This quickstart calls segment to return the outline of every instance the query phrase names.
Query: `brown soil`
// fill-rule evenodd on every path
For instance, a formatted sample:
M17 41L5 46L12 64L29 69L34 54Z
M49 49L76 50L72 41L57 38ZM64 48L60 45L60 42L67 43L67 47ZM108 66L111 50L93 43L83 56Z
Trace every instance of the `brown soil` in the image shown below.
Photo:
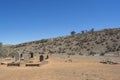
M0 65L0 80L120 80L120 64L114 65L107 64L103 64L99 63L100 59L96 58L86 57L81 57L72 59L72 62L67 61L67 59L65 58L52 57L52 58L48 60L48 63L39 67L23 67L25 66L17 67L8 67L5 65Z

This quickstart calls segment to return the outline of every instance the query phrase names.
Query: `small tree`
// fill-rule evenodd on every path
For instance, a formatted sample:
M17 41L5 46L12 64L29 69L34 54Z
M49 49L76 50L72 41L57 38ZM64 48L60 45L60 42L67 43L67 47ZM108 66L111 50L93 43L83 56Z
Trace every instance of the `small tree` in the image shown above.
M86 31L81 31L82 34L86 33L84 32Z
M0 53L2 50L2 42L0 42Z
M71 34L72 36L76 34L76 32L75 31L71 31Z
M94 56L96 53L97 52L90 51L90 53L88 55Z
M100 56L104 56L106 54L102 52L101 54L100 52Z
M93 35L94 31L94 29L93 27L90 31L90 33L92 33Z

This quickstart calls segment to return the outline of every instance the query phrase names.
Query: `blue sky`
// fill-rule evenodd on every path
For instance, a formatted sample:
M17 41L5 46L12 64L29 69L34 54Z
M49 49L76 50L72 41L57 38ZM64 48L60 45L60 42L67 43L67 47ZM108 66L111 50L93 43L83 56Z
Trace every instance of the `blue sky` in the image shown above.
M17 44L29 41L38 40L47 38L51 38L60 36L69 35L71 31L81 32L81 30L88 30L92 28L93 28L96 30L100 30L106 28L119 28L120 26L120 0L0 0L0 41L4 43L5 44Z

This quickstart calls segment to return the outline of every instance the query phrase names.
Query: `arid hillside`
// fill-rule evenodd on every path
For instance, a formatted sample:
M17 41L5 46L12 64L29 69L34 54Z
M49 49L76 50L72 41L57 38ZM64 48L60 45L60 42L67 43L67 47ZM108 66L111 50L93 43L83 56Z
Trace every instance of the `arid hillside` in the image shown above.
M66 36L54 38L48 39L44 39L36 41L28 42L16 45L11 45L13 46L6 47L9 53L8 54L9 56L14 54L15 53L19 51L19 52L23 53L27 53L31 52L35 53L56 54L64 54L73 55L77 54L82 55L98 55L102 56L110 54L110 55L119 56L120 54L120 28L116 28L114 29L106 29L99 31L94 31L94 29L92 29L89 31L81 31L80 33L76 33L73 31L70 36Z

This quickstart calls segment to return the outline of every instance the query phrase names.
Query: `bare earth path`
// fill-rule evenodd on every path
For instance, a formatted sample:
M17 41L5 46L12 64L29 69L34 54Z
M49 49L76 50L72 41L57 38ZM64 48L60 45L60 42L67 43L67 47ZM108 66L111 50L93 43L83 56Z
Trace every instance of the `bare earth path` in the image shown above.
M7 67L4 65L0 65L0 80L120 80L120 64L116 65L103 64L99 63L99 60L94 58L89 58L85 57L87 58L72 59L74 60L71 62L65 62L65 59L55 58L49 59L49 60L48 64L42 65L39 67L23 67L25 66L19 67Z

